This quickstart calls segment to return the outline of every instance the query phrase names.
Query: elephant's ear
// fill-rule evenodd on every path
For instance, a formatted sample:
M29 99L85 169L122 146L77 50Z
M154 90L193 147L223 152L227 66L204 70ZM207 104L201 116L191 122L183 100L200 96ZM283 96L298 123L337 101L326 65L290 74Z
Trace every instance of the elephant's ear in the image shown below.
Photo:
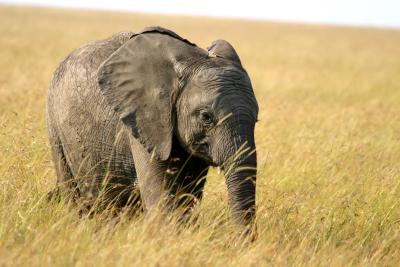
M169 157L172 145L173 126L174 120L172 112L174 102L173 98L179 84L176 63L186 55L190 55L190 50L196 47L168 34L152 31L147 33L135 35L115 52L99 67L98 76L99 87L105 97L108 104L112 106L124 124L131 130L134 137L138 139L149 152L153 153L158 160L165 160Z
M211 45L207 48L208 51L210 56L219 57L232 61L236 63L241 66L241 62L239 57L232 45L228 42L224 40L215 40L217 41L213 41Z

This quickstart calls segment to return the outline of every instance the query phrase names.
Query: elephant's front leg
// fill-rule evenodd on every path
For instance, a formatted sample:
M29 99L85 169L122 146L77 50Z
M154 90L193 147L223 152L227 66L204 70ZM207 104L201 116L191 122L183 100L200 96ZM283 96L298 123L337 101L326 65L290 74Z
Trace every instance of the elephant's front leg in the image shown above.
M130 144L135 166L136 170L140 193L146 215L150 215L160 208L164 209L167 204L168 192L166 184L164 180L164 176L169 165L165 162L161 162L151 157L151 155L132 135L130 138Z
M159 161L151 157L151 154L134 138L130 136L130 142L138 180L138 184L145 212L148 215L159 209L171 211L177 209L181 209L183 217L187 218L190 217L190 212L193 206L201 200L205 181L205 176L208 170L208 165L203 160L190 156L186 151L175 144L172 149L170 158L166 161Z
M181 222L185 222L192 218L192 209L201 201L209 165L203 160L190 155L185 151L183 149L174 147L173 152L168 165L166 179L168 186L168 191L171 197L170 203L173 209L179 209L181 216Z

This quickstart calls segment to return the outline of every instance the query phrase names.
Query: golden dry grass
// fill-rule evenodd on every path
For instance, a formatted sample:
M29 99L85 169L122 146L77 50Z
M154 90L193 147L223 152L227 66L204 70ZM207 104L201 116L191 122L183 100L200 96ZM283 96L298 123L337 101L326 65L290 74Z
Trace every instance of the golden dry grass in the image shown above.
M0 266L260 266L265 265L330 266L357 265L399 266L400 260L400 30L348 28L182 17L25 8L2 6L0 10ZM198 211L201 215L199 226L177 231L173 220L162 226L141 219L114 224L98 216L92 219L81 219L64 205L45 202L45 195L55 184L55 175L51 163L45 123L45 104L48 85L53 71L61 60L72 50L86 42L107 37L123 29L136 31L147 25L160 25L170 28L204 48L216 38L226 38L236 47L251 77L260 106L260 119L256 132L259 160L259 169L257 195L259 237L254 243L242 246L232 231L226 206L226 191L223 177L212 171L209 177L204 200Z

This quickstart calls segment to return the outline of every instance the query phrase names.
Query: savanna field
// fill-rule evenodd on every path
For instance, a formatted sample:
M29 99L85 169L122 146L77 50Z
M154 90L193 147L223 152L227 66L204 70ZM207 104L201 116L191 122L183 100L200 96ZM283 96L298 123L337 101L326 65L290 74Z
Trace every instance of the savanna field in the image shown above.
M289 266L400 266L400 30L341 27L171 16L0 6L0 266ZM234 45L251 78L260 109L259 121L256 127L256 140L259 166L257 182L257 216L258 238L252 244L238 239L230 220L224 177L212 169L209 175L202 204L196 208L199 218L197 224L184 228L178 227L174 215L163 225L140 218L132 220L123 217L118 222L97 214L91 218L82 217L62 203L48 202L45 195L55 186L55 173L52 165L47 135L45 112L47 91L52 74L58 64L74 49L90 41L106 38L119 31L137 31L148 25L158 25L169 28L203 48L216 39L226 39Z

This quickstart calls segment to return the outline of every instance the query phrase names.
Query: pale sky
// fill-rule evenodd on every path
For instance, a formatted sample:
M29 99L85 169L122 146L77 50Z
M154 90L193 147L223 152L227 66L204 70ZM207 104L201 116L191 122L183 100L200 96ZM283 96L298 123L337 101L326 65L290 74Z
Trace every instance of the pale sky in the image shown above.
M0 0L0 3L17 4L42 5L47 6L81 8L145 12L171 14L200 15L224 17L230 17L258 19L314 23L326 23L339 24L393 27L400 27L400 0L272 0L247 0L243 1L227 0L149 0L142 1L134 0L113 0L109 1L97 0Z

